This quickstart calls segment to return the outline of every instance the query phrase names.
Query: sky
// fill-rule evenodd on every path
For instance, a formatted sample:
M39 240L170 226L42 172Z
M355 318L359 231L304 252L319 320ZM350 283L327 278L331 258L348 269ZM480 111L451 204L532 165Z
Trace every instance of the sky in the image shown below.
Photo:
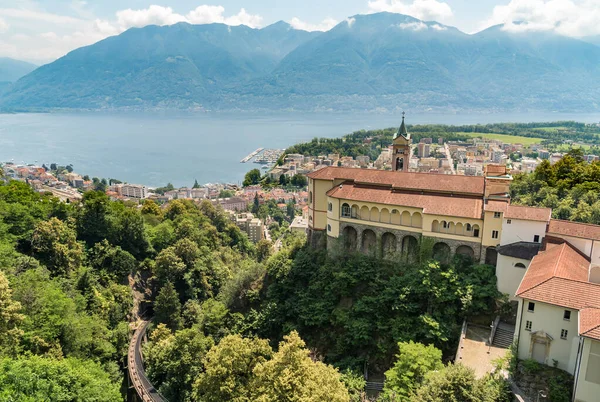
M8 57L43 64L54 60L79 47L91 44L110 36L119 34L132 27L140 27L151 24L166 25L182 22L201 24L218 22L233 25L243 24L255 28L260 28L281 20L288 22L296 29L326 31L352 15L385 11L401 13L425 20L434 20L444 24L454 26L467 33L475 33L492 25L503 24L506 30L556 31L561 34L574 37L600 36L600 0L304 0L300 1L280 0L215 0L211 4L204 0L0 0L0 57ZM513 25L514 21L527 22Z

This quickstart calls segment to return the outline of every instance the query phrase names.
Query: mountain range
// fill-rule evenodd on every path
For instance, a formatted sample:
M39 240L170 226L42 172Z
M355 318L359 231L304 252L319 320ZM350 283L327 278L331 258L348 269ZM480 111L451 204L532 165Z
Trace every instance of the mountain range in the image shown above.
M226 110L339 110L392 111L406 108L412 110L509 110L588 111L600 109L600 47L592 43L547 32L512 33L498 25L472 35L434 21L422 21L402 14L380 13L350 17L325 33L296 30L283 21L261 29L219 24L195 25L181 23L170 26L151 26L131 29L121 34L73 51L52 63L40 67L17 81L0 99L0 106L3 110L198 108Z

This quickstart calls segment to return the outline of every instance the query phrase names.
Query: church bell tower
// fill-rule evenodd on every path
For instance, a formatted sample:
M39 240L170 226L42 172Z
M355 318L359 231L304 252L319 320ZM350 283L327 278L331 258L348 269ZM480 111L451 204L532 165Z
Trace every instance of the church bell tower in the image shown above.
M407 132L405 124L405 114L403 111L402 116L402 122L399 129L393 138L392 170L395 171L399 171L408 172L410 159L411 139L410 134Z

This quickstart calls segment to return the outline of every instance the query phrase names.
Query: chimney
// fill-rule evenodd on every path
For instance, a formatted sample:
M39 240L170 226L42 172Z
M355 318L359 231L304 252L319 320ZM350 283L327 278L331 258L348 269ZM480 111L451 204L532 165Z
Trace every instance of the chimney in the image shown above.
M588 281L592 283L600 284L600 265L598 264L590 264Z
M488 164L484 167L485 187L484 193L485 199L495 199L508 201L510 198L509 191L510 185L513 179L511 175L509 174L505 165Z

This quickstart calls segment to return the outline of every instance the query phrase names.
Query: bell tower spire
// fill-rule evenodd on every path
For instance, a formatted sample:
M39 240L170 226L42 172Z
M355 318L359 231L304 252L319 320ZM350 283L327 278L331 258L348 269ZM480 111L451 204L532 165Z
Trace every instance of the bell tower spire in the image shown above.
M409 166L411 143L411 137L406 128L405 121L405 112L402 112L402 122L400 127L393 137L392 171L401 171L408 172Z

